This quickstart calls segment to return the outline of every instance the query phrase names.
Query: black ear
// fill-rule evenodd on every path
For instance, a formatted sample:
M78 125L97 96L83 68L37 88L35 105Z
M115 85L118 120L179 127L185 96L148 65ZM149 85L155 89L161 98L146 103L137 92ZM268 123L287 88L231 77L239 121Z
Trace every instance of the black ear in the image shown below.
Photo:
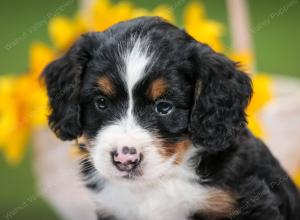
M202 46L198 45L194 54L193 60L196 69L195 78L195 87L194 104L191 115L190 126L191 139L194 144L203 147L206 152L214 153L223 150L232 144L240 132L247 124L245 110L252 96L252 84L249 76L238 69L237 64L222 55L215 52L207 46Z
M82 36L69 50L65 55L49 64L43 71L42 76L45 80L51 112L48 119L50 127L59 138L63 140L70 140L74 139L82 133L80 118L80 106L79 97L81 86L82 78L84 74L86 65L91 58L93 49L96 46L92 44L94 40L93 32Z

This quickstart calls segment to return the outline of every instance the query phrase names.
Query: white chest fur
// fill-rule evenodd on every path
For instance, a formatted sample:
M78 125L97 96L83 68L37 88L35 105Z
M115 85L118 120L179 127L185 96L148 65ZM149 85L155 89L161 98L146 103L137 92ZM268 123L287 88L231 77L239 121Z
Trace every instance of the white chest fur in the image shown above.
M104 189L96 196L96 200L101 209L106 210L122 220L141 220L139 219L148 220L180 220L187 219L187 217L198 210L203 209L207 206L207 202L211 195L211 188L206 188L195 182L185 175L180 177L170 177L172 178L158 180L150 184L130 182L129 179L128 183L116 182L111 182L107 183Z

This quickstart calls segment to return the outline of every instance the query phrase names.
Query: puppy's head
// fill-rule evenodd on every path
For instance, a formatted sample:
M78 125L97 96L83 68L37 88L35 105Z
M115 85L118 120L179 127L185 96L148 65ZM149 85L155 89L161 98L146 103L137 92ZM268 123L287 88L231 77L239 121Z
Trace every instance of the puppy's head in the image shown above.
M47 87L51 112L49 119L50 126L57 136L63 140L71 140L83 135L89 140L92 161L96 169L102 176L112 179L128 177L134 177L138 179L153 179L171 174L177 167L182 165L189 154L194 149L200 149L209 153L214 153L226 149L233 143L246 122L244 110L252 94L250 79L247 75L239 71L234 63L206 46L197 42L185 32L166 22L156 17L145 17L117 24L104 32L90 33L83 35L64 56L48 65L43 74Z

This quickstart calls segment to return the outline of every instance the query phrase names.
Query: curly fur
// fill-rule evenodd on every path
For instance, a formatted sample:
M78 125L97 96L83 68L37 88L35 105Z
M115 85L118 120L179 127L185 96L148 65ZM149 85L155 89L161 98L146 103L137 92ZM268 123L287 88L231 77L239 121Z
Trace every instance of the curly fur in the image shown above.
M54 61L46 67L42 74L46 81L50 107L51 105L51 113L49 117L49 126L60 139L65 140L72 140L81 135L82 130L81 126L79 97L82 79L87 63L92 55L90 49L93 42L92 35L86 34L81 37L72 47L68 52L68 53L59 59Z
M192 141L197 145L204 146L206 151L214 153L224 149L231 145L240 132L246 125L246 115L244 110L248 104L252 94L251 80L248 75L242 72L238 69L236 64L220 54L216 53L207 46L198 46L196 53L196 62L199 67L195 80L200 82L200 88L196 88L199 92L195 98L195 102L191 116L190 131Z

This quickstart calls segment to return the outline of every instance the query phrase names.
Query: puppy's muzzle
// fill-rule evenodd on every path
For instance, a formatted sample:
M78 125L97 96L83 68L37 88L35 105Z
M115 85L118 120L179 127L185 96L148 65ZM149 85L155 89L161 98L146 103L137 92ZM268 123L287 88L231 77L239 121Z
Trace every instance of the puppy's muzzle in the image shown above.
M139 165L142 160L143 156L141 152L134 147L123 146L118 148L111 153L112 155L112 161L114 165L118 170L123 171L129 172L133 170Z

